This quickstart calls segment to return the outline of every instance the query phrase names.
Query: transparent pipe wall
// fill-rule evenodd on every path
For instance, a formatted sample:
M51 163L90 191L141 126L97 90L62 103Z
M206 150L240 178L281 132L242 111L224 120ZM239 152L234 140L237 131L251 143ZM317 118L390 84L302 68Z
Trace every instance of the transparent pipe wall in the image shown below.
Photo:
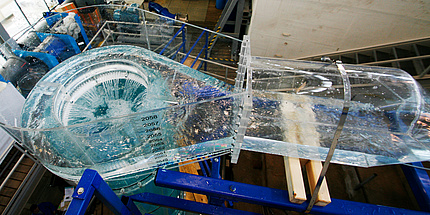
M343 89L344 85L337 67L330 63L297 61L256 57L252 57L250 67L253 71L252 79L253 105L251 120L246 133L244 148L250 150L315 160L324 160L327 154L343 108ZM410 75L399 69L350 65L344 65L351 85L351 107L332 161L338 163L365 167L408 162L430 160L430 137L429 129L430 115L429 96Z
M97 169L113 188L141 180L156 167L174 167L180 162L199 158L204 159L214 156L230 153L234 140L240 101L244 93L233 93L231 87L223 82L145 49L133 46L107 46L82 53L65 61L53 69L39 81L26 100L21 116L22 128L12 127L13 122L3 126L29 149L51 171L64 178L77 181L85 168ZM128 189L137 189L136 185Z

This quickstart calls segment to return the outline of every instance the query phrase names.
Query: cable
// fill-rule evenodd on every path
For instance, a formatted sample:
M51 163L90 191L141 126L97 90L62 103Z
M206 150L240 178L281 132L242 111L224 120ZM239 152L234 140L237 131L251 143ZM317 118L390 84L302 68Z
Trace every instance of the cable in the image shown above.
M430 171L430 168L422 167L409 164L403 164L403 165L415 168L424 170L429 171Z

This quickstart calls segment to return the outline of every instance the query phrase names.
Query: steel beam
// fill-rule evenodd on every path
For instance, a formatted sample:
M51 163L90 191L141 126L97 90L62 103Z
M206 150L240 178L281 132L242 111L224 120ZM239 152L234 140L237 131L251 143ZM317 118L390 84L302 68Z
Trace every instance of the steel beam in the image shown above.
M128 215L133 214L121 201L112 190L108 185L97 172L96 170L86 169L79 182L72 196L73 199L65 215L84 215L93 195L94 195L106 205L110 210L116 214Z
M265 206L283 209L293 211L304 212L309 204L309 200L301 204L293 204L288 201L288 191L246 184L194 175L167 170L158 170L155 180L155 185L160 186L213 196L216 196L224 199L241 201ZM324 207L314 206L310 212L312 214L399 214L427 214L429 213L398 208L356 202L336 199L332 199L331 203Z
M216 215L220 214L231 215L241 214L246 215L253 215L258 213L248 212L229 208L225 207L212 205L198 202L166 196L150 193L143 193L131 196L130 195L130 199L134 201L161 206L178 209L186 211L204 214L212 214Z
M407 180L421 209L421 210L425 211L430 212L430 180L429 176L425 170L423 169L416 168L409 166L401 165L402 169ZM422 163L420 162L415 162L410 164L414 165L412 166L423 167Z

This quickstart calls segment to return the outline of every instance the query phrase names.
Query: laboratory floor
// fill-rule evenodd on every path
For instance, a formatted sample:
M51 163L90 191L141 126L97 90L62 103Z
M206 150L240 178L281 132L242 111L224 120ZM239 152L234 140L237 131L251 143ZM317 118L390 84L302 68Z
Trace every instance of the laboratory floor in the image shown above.
M330 164L326 177L331 197L332 198L347 200L358 202L374 204L414 210L420 210L415 198L407 182L400 165L392 165L380 167L363 168L334 164ZM282 156L246 151L242 150L237 164L231 165L233 180L239 182L286 190L286 178L283 158ZM295 212L289 212L271 208L244 203L236 203L233 208L265 214L298 214ZM430 163L424 161L423 165L429 167ZM310 194L309 189L305 184L308 195ZM304 179L306 183L306 174L303 173ZM367 183L359 184L367 180Z

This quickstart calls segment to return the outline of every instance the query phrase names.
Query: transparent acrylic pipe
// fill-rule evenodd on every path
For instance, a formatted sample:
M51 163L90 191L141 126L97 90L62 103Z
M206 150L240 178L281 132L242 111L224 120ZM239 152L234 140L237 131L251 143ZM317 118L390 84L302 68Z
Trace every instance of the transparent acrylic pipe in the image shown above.
M327 155L343 106L343 83L335 65L328 63L299 61L258 57L251 57L252 78L253 108L251 115L251 121L248 127L244 141L243 148L249 150L323 161ZM400 69L351 65L344 65L346 71L351 84L351 107L335 153L332 162L365 167L417 161L430 160L429 115L429 96L410 75Z

